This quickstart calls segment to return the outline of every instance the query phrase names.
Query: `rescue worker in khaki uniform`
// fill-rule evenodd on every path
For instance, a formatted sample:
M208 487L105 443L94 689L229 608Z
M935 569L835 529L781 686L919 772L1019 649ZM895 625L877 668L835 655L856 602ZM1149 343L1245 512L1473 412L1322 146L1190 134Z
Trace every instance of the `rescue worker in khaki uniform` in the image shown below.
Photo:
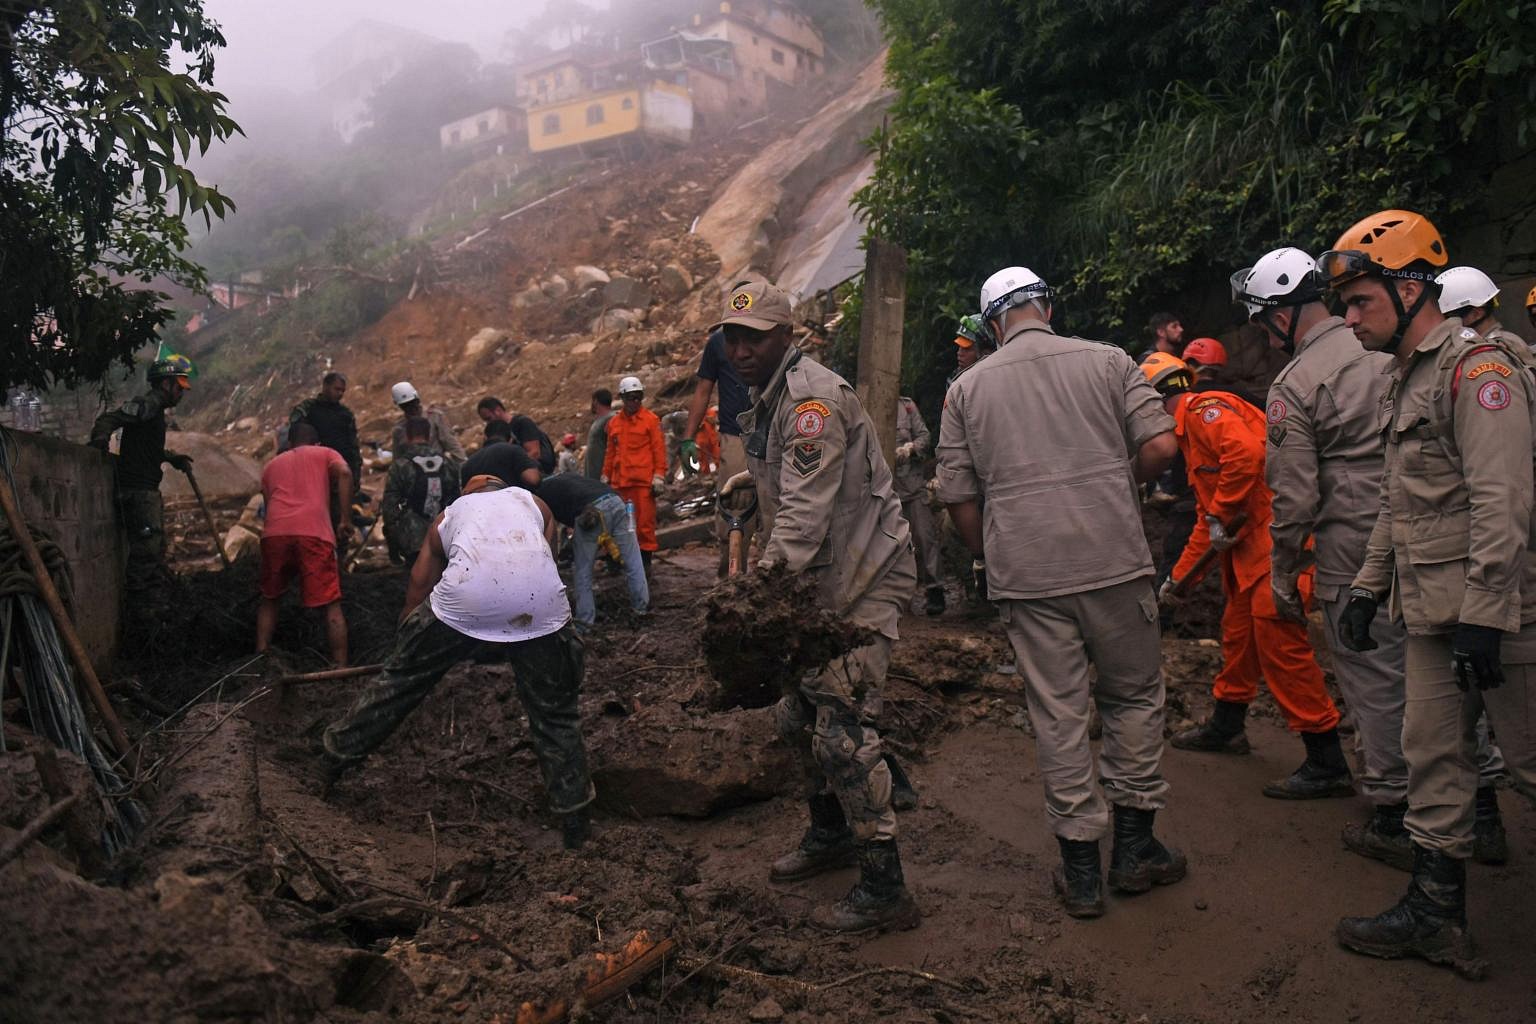
M1045 788L1048 822L1058 841L1063 861L1052 880L1069 916L1096 917L1105 911L1099 843L1111 824L1105 798L1113 806L1114 836L1108 884L1121 893L1138 893L1185 877L1185 858L1153 837L1154 814L1165 804L1168 787L1160 772L1165 699L1151 555L1141 525L1137 483L1157 478L1174 456L1173 422L1135 363L1119 347L1055 334L1050 328L1051 290L1033 271L1013 266L991 276L980 291L985 320L1001 343L982 372L964 372L947 389L938 452L938 488L960 535L979 564L1015 652L1037 738L1037 757ZM1089 742L1090 701L1097 705L1104 729L1101 755L1096 766Z
M166 410L176 406L190 386L191 362L183 356L175 355L153 362L147 373L148 392L98 416L92 427L88 444L107 452L113 433L122 431L116 463L116 500L120 521L128 535L125 589L138 597L126 603L132 614L148 610L143 596L157 590L166 578L163 503L159 490L164 462L183 472L191 471L192 457L166 450Z
M942 614L946 607L944 589L940 581L939 544L934 517L928 501L927 476L923 469L923 461L931 449L930 433L914 401L902 395L897 404L897 442L894 473L895 489L910 528L916 552L919 584L925 588L924 614L935 616Z
M848 932L916 927L921 916L906 888L897 846L891 774L884 760L876 720L898 620L915 588L915 570L910 537L874 427L847 381L804 355L792 345L791 304L786 293L766 280L740 280L728 290L721 326L728 357L751 391L752 407L739 417L748 461L769 533L760 565L780 564L816 579L824 607L878 633L876 640L800 681L775 707L780 733L807 756L811 825L798 848L771 865L775 881L807 878L858 860L859 881L838 904L816 908L810 921L824 930Z
M1281 800L1353 796L1352 777L1338 738L1339 713L1328 694L1304 625L1281 617L1271 590L1270 493L1264 482L1264 415L1231 393L1216 391L1193 394L1193 376L1179 358L1155 352L1141 366L1176 422L1176 434L1196 497L1197 521L1190 540L1159 595L1164 603L1175 603L1184 582L1198 579L1207 550L1218 552L1226 601L1222 619L1223 666L1213 683L1214 713L1204 722L1174 735L1169 742L1181 749L1246 755L1250 749L1244 725L1248 705L1257 695L1261 674L1292 730L1301 735L1307 752L1305 761L1290 776L1263 786L1264 795ZM1294 581L1303 603L1311 598L1312 573L1309 567Z
M1506 346L1510 351L1520 354L1528 353L1529 345L1523 338L1503 326L1495 314L1499 307L1497 285L1482 271L1472 267L1451 267L1436 277L1436 283L1440 288L1438 306L1444 316L1458 318L1464 327L1474 330L1483 337Z
M1271 251L1232 277L1233 297L1267 333L1273 346L1293 357L1272 384L1267 401L1266 481L1272 491L1271 580L1274 602L1282 617L1303 624L1306 614L1296 582L1315 560L1314 595L1321 606L1329 636L1334 637L1379 508L1383 457L1378 417L1392 359L1384 353L1366 351L1340 318L1329 315L1314 260L1299 249L1286 247ZM1376 650L1358 653L1334 644L1334 674L1355 722L1362 794L1375 805L1371 818L1343 828L1345 847L1404 870L1412 869L1412 846L1402 820L1407 808L1407 766L1402 753L1404 631L1397 624L1378 624ZM1504 859L1504 834L1492 788L1479 788L1478 857L1491 863ZM1485 741L1479 746L1479 763L1490 781L1503 765Z
M1381 509L1340 621L1340 641L1355 651L1374 647L1371 624L1382 600L1406 627L1406 699L1402 739L1408 770L1407 828L1414 844L1413 878L1402 901L1378 916L1341 919L1336 935L1345 948L1381 957L1420 956L1477 977L1481 972L1465 919L1466 860L1472 851L1477 772L1473 758L1473 726L1485 707L1516 787L1536 799L1536 561L1532 549L1533 443L1536 390L1519 354L1482 338L1436 308L1435 269L1448 263L1444 242L1427 218L1392 209L1367 218L1347 231L1319 261L1320 272L1346 303L1346 322L1365 348L1395 357L1380 418L1386 447Z

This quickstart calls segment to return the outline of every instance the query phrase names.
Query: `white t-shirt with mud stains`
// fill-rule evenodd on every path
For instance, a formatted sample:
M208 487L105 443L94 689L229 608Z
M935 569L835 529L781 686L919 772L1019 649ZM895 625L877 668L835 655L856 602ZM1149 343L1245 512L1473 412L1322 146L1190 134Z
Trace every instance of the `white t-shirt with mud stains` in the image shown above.
M440 621L466 636L492 642L514 642L545 636L562 628L571 618L570 607L549 546L544 539L542 516L531 493L519 487L461 496L447 510L438 529L449 564L430 595L431 609Z

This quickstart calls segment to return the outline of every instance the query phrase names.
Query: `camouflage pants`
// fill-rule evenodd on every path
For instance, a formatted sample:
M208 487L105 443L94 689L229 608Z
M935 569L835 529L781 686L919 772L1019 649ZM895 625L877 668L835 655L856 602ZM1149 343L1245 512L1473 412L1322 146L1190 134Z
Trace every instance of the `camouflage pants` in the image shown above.
M808 798L829 788L837 798L858 841L894 839L897 820L891 806L891 775L884 761L880 736L875 724L881 712L881 691L891 659L891 639L881 636L873 643L852 652L800 681L794 692L785 694L775 708L776 725L782 737L799 752L806 777Z
M165 558L165 538L163 524L163 501L159 490L126 490L118 493L116 500L120 521L127 533L128 543L125 583L125 590L139 592L155 590L164 583L166 571Z
M567 814L588 804L594 797L579 720L578 698L584 667L584 647L570 624L553 634L513 643L491 643L461 634L438 620L425 600L401 624L395 647L380 677L362 693L344 717L327 728L322 739L327 754L345 763L357 763L382 744L424 699L451 668L465 660L508 663L514 668L517 693L527 715L532 743L553 812Z

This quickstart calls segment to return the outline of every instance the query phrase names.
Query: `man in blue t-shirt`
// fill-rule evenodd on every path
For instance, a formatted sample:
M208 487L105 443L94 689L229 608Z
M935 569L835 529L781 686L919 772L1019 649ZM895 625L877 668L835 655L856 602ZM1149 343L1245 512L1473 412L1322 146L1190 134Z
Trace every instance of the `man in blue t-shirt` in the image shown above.
M714 388L719 386L718 423L721 436L720 460L716 478L717 492L733 476L748 469L738 417L750 408L748 389L725 354L724 333L718 329L709 335L701 357L681 448L684 461L694 456L696 449L695 438L701 428ZM728 565L728 529L724 520L716 516L716 534L721 546L717 576L724 578ZM756 528L756 516L752 516L744 525L744 551L750 547ZM741 489L734 493L750 493L750 489Z

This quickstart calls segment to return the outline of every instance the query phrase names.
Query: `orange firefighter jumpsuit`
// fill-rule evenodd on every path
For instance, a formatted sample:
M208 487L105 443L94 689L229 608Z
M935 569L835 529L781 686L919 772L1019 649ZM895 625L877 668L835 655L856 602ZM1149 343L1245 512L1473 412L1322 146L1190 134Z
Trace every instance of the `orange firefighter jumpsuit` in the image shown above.
M1182 581L1212 544L1207 515L1229 525L1242 512L1247 514L1235 544L1220 556L1227 601L1222 623L1223 668L1213 683L1215 699L1246 704L1256 698L1261 673L1293 731L1304 733L1324 732L1335 727L1341 716L1325 689L1322 673L1313 655L1305 625L1279 618L1271 592L1271 492L1264 482L1265 414L1234 395L1210 391L1183 395L1175 409L1176 438L1187 464L1198 507L1196 527L1172 575ZM1298 590L1309 603L1314 570L1308 568L1298 580Z
M714 473L720 465L721 451L720 433L716 424L716 410L712 407L702 421L695 438L700 474Z
M608 424L608 440L602 475L625 501L634 504L637 536L640 551L657 551L655 498L652 487L654 477L665 478L668 466L666 448L659 417L642 406L633 416L622 410L612 416Z

